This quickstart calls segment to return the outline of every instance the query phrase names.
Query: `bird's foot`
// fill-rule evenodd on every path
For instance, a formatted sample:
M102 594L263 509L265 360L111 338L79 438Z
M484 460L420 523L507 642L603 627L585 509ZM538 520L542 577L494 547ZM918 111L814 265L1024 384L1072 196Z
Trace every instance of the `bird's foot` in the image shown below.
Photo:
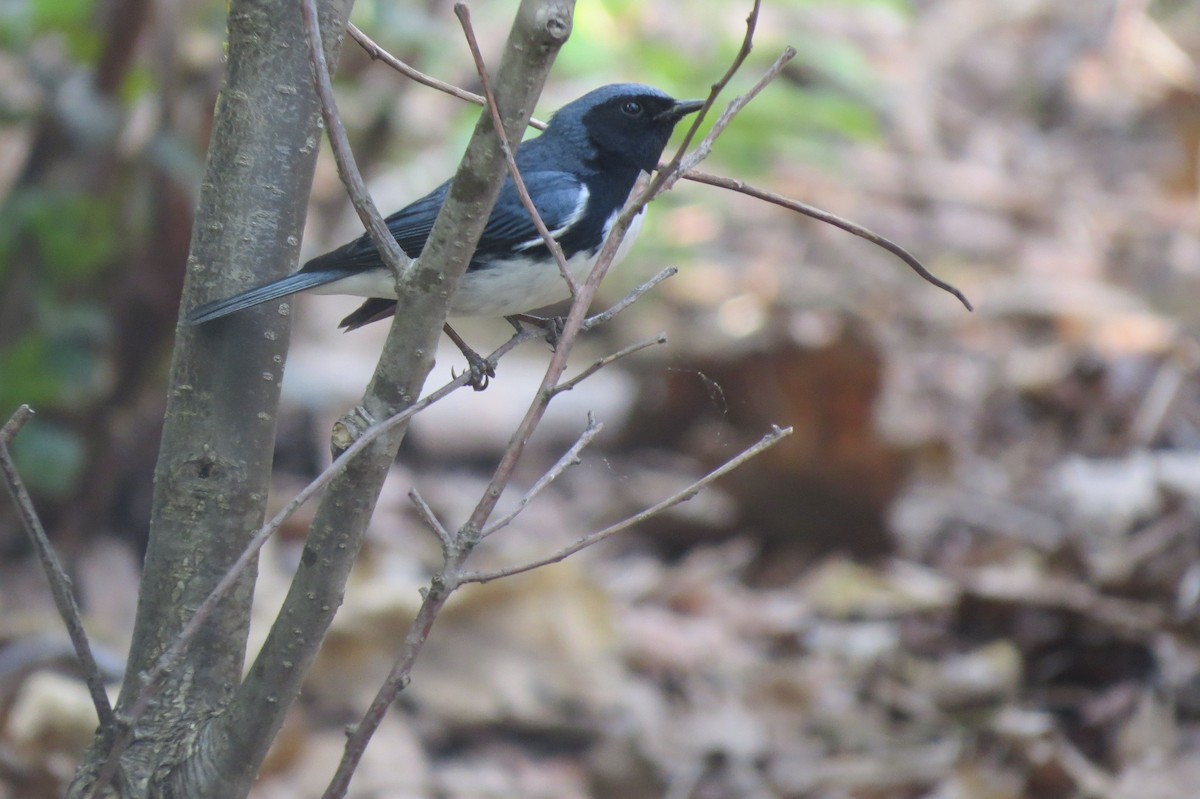
M522 330L522 322L541 329L546 340L552 348L557 347L564 328L565 321L564 317L541 317L529 314L517 314L506 318L516 329L518 333Z
M470 375L467 385L471 386L477 392L486 389L491 378L495 377L495 366L486 358L482 356L469 346L450 325L446 324L443 329L459 349L467 361ZM457 380L458 376L453 374L453 369L452 374Z
M467 361L470 377L466 383L477 392L485 390L489 384L489 380L495 377L495 367L489 360L468 347L459 347ZM452 376L457 379L458 375L452 371Z

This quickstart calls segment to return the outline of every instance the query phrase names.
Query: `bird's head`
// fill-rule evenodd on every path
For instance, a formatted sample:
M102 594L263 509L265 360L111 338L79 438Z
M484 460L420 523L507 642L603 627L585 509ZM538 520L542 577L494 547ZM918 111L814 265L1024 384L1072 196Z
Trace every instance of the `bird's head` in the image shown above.
M596 89L563 107L554 114L547 131L573 139L583 136L604 160L614 158L648 172L656 167L676 124L685 116L699 110L703 103L699 101L679 101L654 88L638 84L613 84Z

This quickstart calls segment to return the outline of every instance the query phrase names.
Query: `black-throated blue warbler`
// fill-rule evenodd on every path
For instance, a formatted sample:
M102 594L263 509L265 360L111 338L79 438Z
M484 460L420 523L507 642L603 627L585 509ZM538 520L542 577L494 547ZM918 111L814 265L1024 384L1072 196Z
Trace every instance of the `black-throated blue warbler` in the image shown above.
M596 89L558 110L542 134L520 145L514 159L541 218L562 249L572 276L581 280L588 275L603 242L640 174L654 169L678 121L701 108L700 101L679 101L652 87L635 84L613 84ZM450 304L450 316L515 316L570 297L569 289L518 195L511 177L506 178L473 256ZM367 233L354 241L310 260L296 273L229 298L201 305L185 316L186 324L197 325L264 302L305 291L366 297L366 302L339 324L349 330L392 315L395 309L395 282ZM386 219L388 228L409 258L419 257L448 191L449 181ZM642 222L639 214L622 244L616 259L625 256Z

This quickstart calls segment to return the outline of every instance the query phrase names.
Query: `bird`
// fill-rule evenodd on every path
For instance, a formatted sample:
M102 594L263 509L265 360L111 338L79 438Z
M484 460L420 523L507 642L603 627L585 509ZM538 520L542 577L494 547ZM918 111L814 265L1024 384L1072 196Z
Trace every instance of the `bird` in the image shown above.
M578 281L587 277L609 232L640 175L654 170L678 122L703 107L701 100L678 100L658 89L640 84L624 83L600 86L557 110L541 134L520 144L514 160L535 208L562 251L570 274ZM472 258L449 305L450 317L516 317L570 297L570 289L524 205L510 174L504 181ZM395 314L396 282L367 233L309 261L296 273L229 297L197 306L184 317L185 326L201 325L251 307L302 292L351 295L367 298L364 303L338 325L350 331ZM401 249L412 259L419 258L451 185L448 180L384 220ZM638 213L619 249L613 265L628 253L644 218Z

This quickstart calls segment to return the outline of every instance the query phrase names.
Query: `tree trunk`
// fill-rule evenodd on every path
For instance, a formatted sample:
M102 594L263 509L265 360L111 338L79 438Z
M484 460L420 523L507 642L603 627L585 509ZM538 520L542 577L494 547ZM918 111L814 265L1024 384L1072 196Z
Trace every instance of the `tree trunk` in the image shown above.
M133 641L117 712L127 711L139 692L141 675L150 669L243 549L247 537L262 524L269 485L280 382L287 353L289 318L271 304L201 328L179 328L171 371L168 405L157 467L150 532ZM232 0L228 20L228 72L219 98L192 242L182 308L290 273L295 268L320 136L320 113L298 5L290 0ZM116 785L121 798L162 795L157 783L196 746L194 730L224 706L242 678L254 574L249 572L204 626L137 726L134 741L122 757ZM352 0L319 0L327 56L334 64ZM69 795L85 796L107 750L107 735L102 735L81 766Z

